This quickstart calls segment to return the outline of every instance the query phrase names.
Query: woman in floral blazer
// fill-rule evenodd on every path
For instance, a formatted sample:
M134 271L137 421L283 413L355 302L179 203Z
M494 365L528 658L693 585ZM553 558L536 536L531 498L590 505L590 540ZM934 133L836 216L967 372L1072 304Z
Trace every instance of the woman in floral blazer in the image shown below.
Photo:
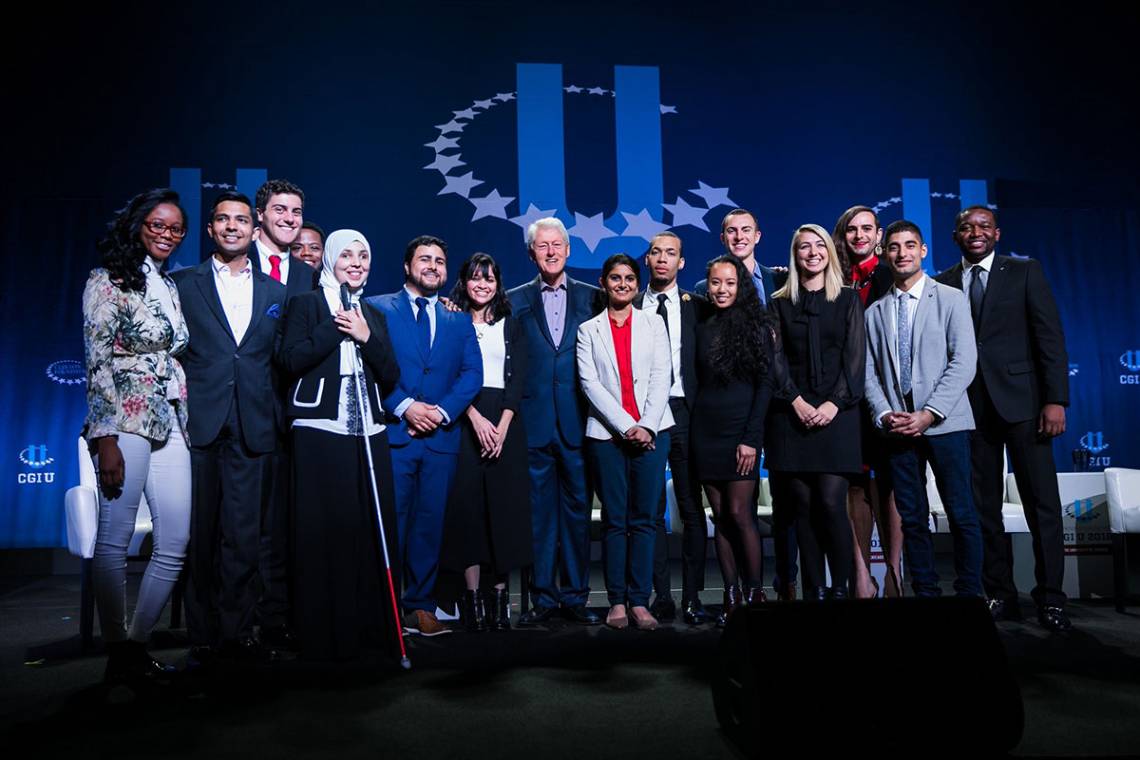
M186 216L172 190L152 190L134 197L115 217L98 246L104 266L91 272L83 296L88 411L84 433L94 455L100 490L99 522L93 561L95 591L102 632L109 654L105 680L115 683L165 682L175 669L151 659L144 647L181 571L189 534L190 502L190 459L186 434L186 380L176 356L186 347L189 337L174 284L161 270L186 233ZM140 499L144 493L152 515L154 549L142 581L133 620L128 631L126 620L126 560Z

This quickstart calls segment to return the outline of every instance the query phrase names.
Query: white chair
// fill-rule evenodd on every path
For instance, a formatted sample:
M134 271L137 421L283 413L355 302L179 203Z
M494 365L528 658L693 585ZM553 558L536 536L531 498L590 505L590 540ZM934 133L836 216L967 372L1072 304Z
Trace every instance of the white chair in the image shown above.
M1029 533L1029 530L1020 496L1016 484L1015 476L1010 472L1008 455L1003 452L1004 474L1003 505L1002 512L1004 529L1007 534ZM926 489L935 528L940 534L950 532L949 521L936 484L932 469L928 462Z
M92 562L98 525L99 501L97 478L86 440L79 436L77 448L80 484L70 488L65 494L65 507L68 549L71 554L81 559L81 596L80 629L83 645L89 647L92 641L94 601L92 585ZM137 557L142 553L145 539L152 532L152 523L149 508L143 495L136 517L135 530L128 547L128 556ZM180 605L176 603L172 611L172 626L177 627Z
M1124 612L1124 601L1127 594L1128 580L1127 535L1140 533L1140 470L1121 468L1106 468L1104 472L1106 484L1106 492L1110 530L1113 542L1114 584L1115 607L1118 612Z

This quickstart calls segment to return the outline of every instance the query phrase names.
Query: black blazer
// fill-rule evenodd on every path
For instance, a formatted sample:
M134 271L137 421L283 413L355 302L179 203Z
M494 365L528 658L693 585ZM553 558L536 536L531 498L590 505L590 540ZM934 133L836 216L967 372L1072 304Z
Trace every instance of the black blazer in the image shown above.
M286 253L285 257L289 258L289 272L285 283L283 283L286 289L286 302L297 295L317 289L319 276L319 270L315 270L304 262ZM256 271L261 272L260 252L255 241L250 247L250 259L252 267Z
M864 306L869 306L883 296L889 293L894 284L892 272L889 265L885 262L880 262L872 271L870 281L871 282L867 300Z
M504 362L504 396L503 407L519 414L523 392L529 370L529 353L521 322L512 315L505 317L504 337L506 346L506 354Z
M290 301L279 352L278 360L289 377L297 378L286 393L286 416L290 419L337 419L340 379L340 344L346 336L337 327L321 290L301 294ZM368 341L360 346L367 386L375 410L383 407L383 398L393 391L399 381L400 371L392 345L384 315L368 304L361 304L361 311L369 326L371 334Z
M970 389L974 394L984 387L1000 416L1009 424L1034 419L1046 403L1069 405L1068 360L1063 331L1056 304L1039 261L998 255L993 261L976 330L978 361L978 372ZM963 289L963 269L960 261L934 278L941 283Z
M681 344L680 357L682 381L686 406L691 412L695 403L697 387L696 356L696 326L709 306L703 297L682 289L678 288L680 296L681 332ZM647 291L642 291L634 298L634 306L641 309Z
M190 333L190 342L185 352L178 357L186 372L188 397L188 433L192 446L206 446L214 442L226 421L233 403L238 404L242 438L248 448L257 453L274 452L282 419L273 358L279 341L286 297L286 287L256 270L252 272L253 294L250 323L240 345L236 343L222 307L215 282L212 256L196 266L172 273Z

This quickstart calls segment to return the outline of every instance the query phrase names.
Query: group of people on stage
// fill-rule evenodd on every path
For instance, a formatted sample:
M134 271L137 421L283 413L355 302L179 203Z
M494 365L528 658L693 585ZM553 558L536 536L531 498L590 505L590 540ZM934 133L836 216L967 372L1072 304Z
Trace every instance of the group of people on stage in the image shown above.
M319 660L352 660L368 649L390 649L397 630L431 637L451 630L434 613L458 604L463 629L510 629L509 573L527 567L533 605L514 624L533 627L558 616L578 623L650 629L675 616L665 528L666 461L683 527L681 615L692 626L714 621L702 604L707 542L704 500L711 506L724 593L719 626L738 608L765 602L761 536L755 519L761 452L770 475L778 598L820 600L878 596L869 547L876 522L887 566L884 596L901 596L903 554L914 595L938 596L924 475L929 462L953 532L956 593L986 598L996 620L1019 617L1008 539L1002 525L1003 450L1008 452L1033 536L1038 620L1050 630L1066 630L1061 514L1050 442L1065 426L1068 364L1057 309L1037 261L995 255L1000 233L993 210L975 205L958 214L954 235L963 261L933 279L922 271L926 248L919 227L902 219L882 229L874 210L858 205L842 214L832 234L812 223L794 230L786 271L757 263L758 220L745 209L730 210L721 224L725 252L709 262L693 293L679 289L683 241L671 230L653 236L642 262L620 253L604 261L598 287L568 277L569 235L558 218L537 219L526 230L527 251L538 272L534 280L507 291L494 257L478 252L463 262L447 298L448 246L429 234L407 243L401 291L363 298L374 252L363 233L345 228L328 234L304 220L304 193L288 181L271 180L252 199L231 190L216 197L206 223L213 250L202 264L167 273L165 264L186 234L187 217L172 190L154 190L135 196L110 224L83 296L89 410L84 433L96 462L101 495L94 568L100 622L109 653L107 679L164 679L173 669L150 658L144 645L179 577L184 577L192 660L270 661L284 647ZM154 548L128 629L125 600L127 547L143 493L153 516ZM604 576L609 608L604 617L588 607L591 492L602 503Z

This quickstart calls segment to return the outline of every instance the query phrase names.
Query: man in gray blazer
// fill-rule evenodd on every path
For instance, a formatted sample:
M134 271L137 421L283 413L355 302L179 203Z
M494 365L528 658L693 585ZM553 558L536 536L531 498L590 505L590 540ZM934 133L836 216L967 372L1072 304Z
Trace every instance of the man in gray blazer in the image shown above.
M866 310L867 346L865 394L875 422L885 436L898 509L902 519L905 557L916 596L940 596L922 474L929 460L954 536L955 590L958 595L981 597L982 538L972 495L969 432L975 427L967 389L975 374L977 355L969 304L961 291L938 283L924 274L921 264L927 253L920 229L913 223L902 219L889 225L885 234L886 257L894 278L894 288Z

